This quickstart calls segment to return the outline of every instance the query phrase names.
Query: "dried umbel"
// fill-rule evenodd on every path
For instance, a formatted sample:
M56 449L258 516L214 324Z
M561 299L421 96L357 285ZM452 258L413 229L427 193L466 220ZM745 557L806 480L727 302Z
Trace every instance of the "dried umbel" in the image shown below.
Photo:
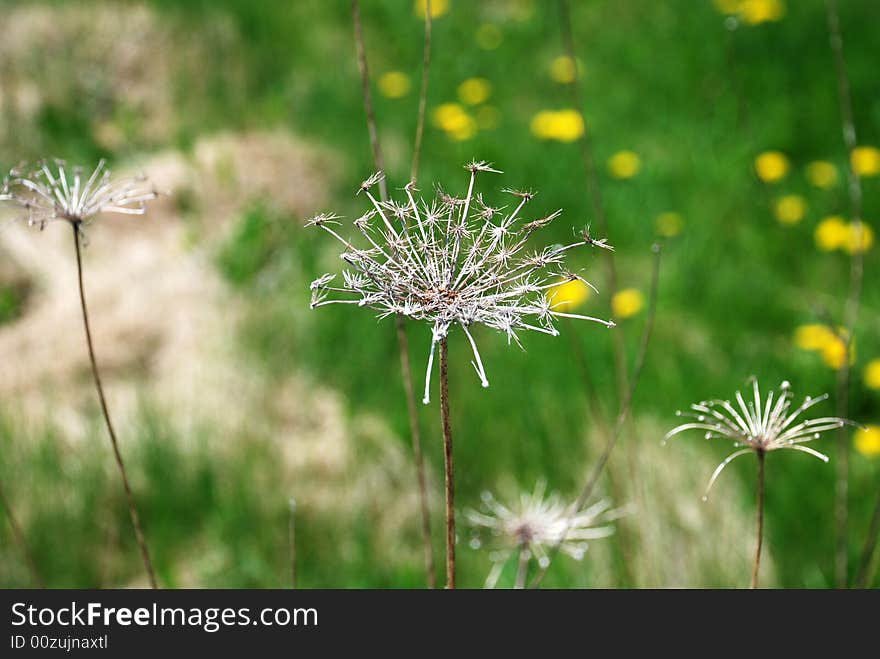
M557 548L577 560L581 560L588 548L589 541L607 537L614 533L613 521L631 512L629 507L613 508L606 498L578 511L574 505L564 504L556 492L545 497L546 483L539 482L532 493L523 492L516 505L509 508L499 502L488 492L483 493L481 510L466 510L466 517L475 533L470 546L481 548L484 541L480 534L489 534L490 558L493 565L485 584L488 589L495 586L505 563L518 551L522 560L527 561L535 558L540 568L549 565L548 551Z
M847 424L854 425L851 421L835 417L821 417L804 420L798 420L805 411L828 398L827 394L814 398L807 395L801 404L792 410L793 395L788 381L782 381L778 394L771 389L765 400L761 399L758 382L752 378L753 399L747 402L738 390L735 395L736 407L728 400L713 400L692 404L687 412L677 411L677 415L693 419L673 429L665 436L664 441L687 430L703 430L705 439L728 439L734 441L734 447L739 449L725 458L712 474L704 495L705 499L718 476L728 464L738 457L753 452L762 454L779 449L789 449L804 452L826 462L830 460L827 456L803 444L819 438L823 432L840 428Z
M529 330L557 336L554 320L560 317L590 320L612 328L615 323L597 318L560 311L545 291L563 282L582 278L562 267L566 251L587 245L613 249L603 240L594 240L585 228L571 244L551 246L525 253L529 236L561 215L561 210L534 221L524 221L520 214L535 193L504 189L514 200L512 211L488 206L474 189L477 172L501 173L483 161L467 164L470 175L466 196L458 199L439 190L431 203L416 197L417 191L412 183L404 187L405 201L379 202L370 190L384 177L380 171L363 182L360 189L370 201L372 208L352 223L365 241L360 248L337 231L339 217L325 214L314 217L308 224L326 230L346 247L340 256L348 265L339 284L333 274L323 275L311 283L312 309L330 304L353 304L378 310L381 317L398 314L432 324L432 341L425 380L424 402L428 404L432 368L436 345L445 339L454 323L463 329L474 355L473 365L483 386L488 387L488 379L470 327L478 323L505 333L509 341L519 344L518 331Z
M51 221L64 220L80 227L90 223L99 213L114 213L140 215L145 212L144 203L157 197L159 193L147 184L144 177L123 177L114 179L102 160L86 179L81 167L68 168L62 160L54 160L54 168L45 161L30 169L23 165L12 169L0 188L0 201L10 201L22 208L29 224L43 228Z

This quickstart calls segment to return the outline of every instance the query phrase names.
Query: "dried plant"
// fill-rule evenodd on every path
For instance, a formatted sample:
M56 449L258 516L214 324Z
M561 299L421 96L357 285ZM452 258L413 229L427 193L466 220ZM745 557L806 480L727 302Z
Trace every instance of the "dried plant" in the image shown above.
M515 506L508 507L500 503L488 492L483 493L481 510L469 510L464 513L475 533L471 541L471 547L481 548L485 540L480 536L489 533L490 560L493 564L485 584L485 588L494 588L506 563L515 554L518 560L515 588L524 588L530 560L534 558L541 569L550 564L548 549L557 548L576 560L581 560L588 548L589 541L606 537L614 534L614 527L609 523L632 511L630 507L612 508L610 502L604 499L584 508L575 503L565 504L556 492L545 497L546 483L541 480L531 493L523 492Z
M516 201L512 211L489 206L474 189L477 172L501 173L487 163L474 161L465 166L470 173L467 194L460 199L438 189L434 201L416 200L416 187L411 183L404 187L406 201L379 202L370 190L385 178L380 171L363 182L360 189L369 200L372 208L352 223L364 242L360 248L338 231L340 217L330 214L317 215L307 223L327 231L345 247L340 256L348 266L337 285L335 275L326 273L311 283L312 309L331 304L350 304L375 309L381 317L396 315L431 324L432 339L425 378L424 404L430 403L430 385L435 352L440 352L441 405L446 459L447 529L447 586L454 586L454 535L452 441L449 427L446 367L448 333L454 324L462 329L472 349L474 367L482 385L488 388L489 382L470 326L480 324L505 333L509 342L521 343L517 332L529 330L557 336L554 320L560 317L590 320L613 328L614 322L556 310L553 299L546 296L547 290L559 284L560 277L570 280L583 278L563 268L565 252L578 247L591 246L612 249L604 239L594 239L586 227L573 242L524 253L530 235L560 216L561 210L533 221L524 221L520 213L535 194L527 191L505 190Z
M736 450L721 462L710 477L703 499L707 499L710 490L725 467L738 457L751 453L756 454L758 465L757 496L758 515L757 532L757 545L751 583L752 588L757 588L763 533L764 481L764 460L768 452L787 449L803 452L828 463L829 457L803 444L820 437L823 432L839 429L848 424L855 425L850 421L836 417L823 417L800 420L801 415L807 410L827 399L827 394L815 398L807 396L799 406L792 410L793 395L788 381L782 381L778 395L772 390L762 401L757 379L752 378L753 400L747 402L738 390L735 395L736 407L728 400L711 400L692 404L687 412L677 411L676 416L690 417L692 420L676 427L666 434L663 441L689 430L702 430L706 439L725 439L733 441Z
M79 167L68 169L64 161L56 160L53 167L46 161L29 170L24 166L13 169L5 179L0 196L0 201L7 201L23 209L23 220L42 229L50 222L65 221L72 227L77 267L79 295L86 340L92 372L102 412L108 431L116 463L120 473L136 538L151 586L157 588L155 574L104 393L93 344L83 282L82 248L85 238L84 229L101 213L140 215L145 213L145 202L158 197L157 191L147 185L144 177L114 178L102 159L87 179L83 178L83 170Z

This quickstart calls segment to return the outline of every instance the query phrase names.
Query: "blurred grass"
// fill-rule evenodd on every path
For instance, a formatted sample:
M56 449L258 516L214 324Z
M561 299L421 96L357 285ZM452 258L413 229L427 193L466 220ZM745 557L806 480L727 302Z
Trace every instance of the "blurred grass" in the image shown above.
M807 186L802 167L815 158L846 165L822 1L788 2L783 21L729 31L710 1L572 3L575 41L584 66L585 122L593 140L622 286L647 290L656 214L675 210L685 221L684 233L666 243L656 332L635 403L635 414L674 422L673 410L705 397L728 396L753 373L768 387L789 378L798 393L834 392L835 375L815 354L798 351L791 340L796 325L814 321L819 304L839 319L849 274L846 256L817 252L811 235L821 216L849 213L844 184L824 191ZM501 186L537 188L532 213L566 210L543 238L561 241L591 219L577 146L537 140L528 130L536 111L569 107L568 90L547 75L551 60L562 52L555 9L548 4L495 0L477 4L458 2L435 22L428 119L420 177L456 191L466 182L462 164L474 157L492 161L507 174L482 180L490 200ZM201 63L208 84L204 95L187 95L187 80L178 80L176 145L186 149L201 133L279 125L344 154L345 170L330 175L332 210L351 217L363 211L353 191L372 169L353 51L348 3L283 3L237 0L153 1L149 3L181 33L216 15L231 20L240 36L235 57L245 74L242 87L223 75L225 58ZM295 365L346 396L352 415L366 410L384 416L402 442L409 437L391 324L343 307L306 313L309 279L339 266L328 240L297 228L303 218L283 217L255 200L216 257L217 268L249 304L241 342L270 378L283 378ZM453 409L460 505L477 505L480 490L514 482L525 488L546 477L553 488L575 493L593 454L584 437L596 421L590 418L568 338L526 337L526 353L481 330L478 337L492 387L483 391L471 370L462 336L451 336ZM136 457L142 511L164 579L175 585L166 563L182 552L206 552L217 559L198 576L203 585L274 586L285 572L286 488L268 442L242 441L218 455L206 446L182 455L174 429L147 419ZM43 488L77 491L68 510L34 502L26 531L52 585L111 584L138 572L114 478L88 455L62 456L63 440L50 431L31 436L16 432L6 421L0 475L19 502ZM781 586L825 586L831 584L833 469L798 455L774 454L768 462L768 540ZM389 566L369 548L370 522L339 530L330 519L304 519L302 585L373 586L420 585L419 565ZM880 144L873 0L842 3L841 16L860 144ZM367 49L373 74L401 70L417 85L421 63L421 24L406 1L363 2ZM456 100L456 87L474 75L490 80L499 125L463 142L454 142L430 124L430 108ZM99 146L84 107L72 98L64 106L44 108L39 118L40 146L75 161L118 155ZM880 291L873 281L877 249L868 254L850 416L871 423L880 417L877 395L862 387L860 367L879 353ZM375 95L391 190L405 184L418 100L414 91L395 101ZM614 406L610 332L589 325L562 326L581 343L606 409ZM877 465L854 453L851 490L852 558L858 554L877 484ZM754 176L753 157L777 148L791 159L792 172L779 184L763 184ZM588 303L590 312L609 315L600 254L584 252L570 258L604 293ZM775 197L800 193L810 207L805 220L789 228L771 215ZM622 148L638 152L644 165L634 180L610 178L603 163ZM421 409L428 460L438 473L442 466L436 408ZM548 585L589 585L589 565L561 561L551 574ZM412 325L409 338L418 382L427 357L428 329ZM864 180L865 219L874 227L880 212L880 177ZM497 50L480 50L474 32L483 23L498 25L503 39ZM464 550L464 583L478 586L488 563ZM623 469L625 455L660 437L626 435L613 462ZM724 476L715 496L724 496L725 479L739 478L750 492L753 465L744 460ZM620 325L632 357L645 319L640 315ZM3 568L2 583L27 582L20 566ZM113 518L100 520L110 540L94 535L95 515L104 515L110 504ZM2 526L4 565L18 564ZM0 152L5 162L36 155L20 144L16 153ZM331 549L341 543L361 548L338 556ZM0 323L12 304L0 295ZM532 7L527 20L519 20L515 7ZM720 460L721 448L704 448Z

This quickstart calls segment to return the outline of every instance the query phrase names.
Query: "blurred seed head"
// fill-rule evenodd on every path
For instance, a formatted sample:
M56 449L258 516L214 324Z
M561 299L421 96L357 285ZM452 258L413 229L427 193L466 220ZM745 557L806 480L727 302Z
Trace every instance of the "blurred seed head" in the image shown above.
M484 547L483 535L488 534L487 542L493 567L484 586L494 588L504 565L513 554L525 550L528 560L535 559L541 568L549 564L548 552L558 544L559 550L580 561L588 548L589 541L610 536L614 533L613 521L633 511L631 507L613 508L608 500L604 499L580 510L575 509L575 504L564 504L556 492L545 497L546 483L540 480L531 493L523 492L515 506L508 507L499 502L488 492L483 493L481 510L469 510L464 513L474 533L470 546L476 549Z
M45 161L31 168L23 165L12 169L5 179L0 194L0 201L8 201L23 209L25 218L29 224L44 228L47 223L58 220L67 221L77 226L88 224L100 213L112 213L134 215L142 215L145 211L145 202L156 198L159 193L142 177L127 177L113 178L110 170L105 167L105 161L101 160L88 177L84 177L82 167L68 168L64 161L55 160L52 165Z

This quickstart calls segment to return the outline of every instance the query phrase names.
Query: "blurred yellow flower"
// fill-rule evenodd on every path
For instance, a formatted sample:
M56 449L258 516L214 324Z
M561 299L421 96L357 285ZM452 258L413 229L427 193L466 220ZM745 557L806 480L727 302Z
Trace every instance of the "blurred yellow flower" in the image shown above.
M580 279L566 280L547 290L547 298L553 305L555 310L565 312L569 312L580 306L589 299L592 294L591 288Z
M463 141L471 138L477 133L477 125L475 120L458 103L445 103L435 108L432 113L432 119L435 125L445 131L448 137L456 141Z
M847 352L845 333L838 335L832 332L829 340L821 347L821 356L824 363L829 367L835 370L839 370L844 365ZM849 349L850 364L854 363L855 359L855 347L854 342L850 342Z
M775 205L775 216L780 223L788 225L792 225L801 221L805 215L807 210L807 205L804 199L798 195L785 195L776 200Z
M613 296L611 305L614 317L618 319L623 319L628 318L638 313L644 307L644 299L642 294L639 290L630 288L621 290Z
M880 426L874 425L868 425L867 427L858 429L855 434L854 444L857 451L866 457L872 458L880 456Z
M763 182L775 182L780 180L787 175L789 168L789 163L787 157L782 153L778 151L767 151L758 155L755 160L755 169L758 176Z
M863 222L851 222L848 226L848 231L846 240L843 246L844 250L850 254L868 251L874 245L874 233L870 226Z
M609 171L613 177L620 179L629 179L636 175L640 169L641 163L639 156L633 151L624 150L618 152L611 156L607 163Z
M673 237L681 233L684 223L682 216L678 213L674 212L665 212L660 214L656 217L655 224L657 233L664 237Z
M831 251L842 248L849 238L849 229L847 223L839 216L829 216L820 221L815 231L814 236L817 247L821 250L826 251Z
M742 0L739 4L737 12L742 18L744 22L753 25L765 22L771 22L781 20L785 13L785 7L782 0Z
M822 350L826 344L830 343L836 338L833 331L827 326L823 324L806 324L796 328L794 337L794 341L797 347L803 350L812 351Z
M866 386L871 389L880 389L880 358L869 361L864 370L863 377Z
M491 85L487 79L474 77L467 79L460 84L458 88L458 95L460 100L467 105L478 105L484 103L489 97L491 93Z
M436 18L445 14L449 8L449 0L431 0L431 17ZM414 10L417 16L424 18L426 15L427 0L415 0L414 6Z
M499 122L501 114L499 110L493 106L486 105L476 109L476 120L480 129L485 130L491 130L496 128Z
M813 161L806 166L805 172L807 180L814 186L820 188L828 188L833 186L837 183L838 177L837 167L829 161Z
M499 47L503 38L502 33L497 25L489 23L484 23L478 27L475 36L476 43L482 50L493 50Z
M550 66L550 75L553 80L560 83L569 83L573 82L578 72L583 70L581 63L566 55L562 55L553 59Z
M562 110L556 111L544 110L537 113L531 121L531 131L536 137L565 142L574 142L584 134L584 122L580 113L575 110Z
M863 146L854 148L851 154L851 164L853 169L859 176L866 177L877 176L880 172L880 149L872 146Z
M411 85L409 76L399 71L389 71L380 76L378 80L378 87L383 96L390 98L400 98L406 95L410 91Z

